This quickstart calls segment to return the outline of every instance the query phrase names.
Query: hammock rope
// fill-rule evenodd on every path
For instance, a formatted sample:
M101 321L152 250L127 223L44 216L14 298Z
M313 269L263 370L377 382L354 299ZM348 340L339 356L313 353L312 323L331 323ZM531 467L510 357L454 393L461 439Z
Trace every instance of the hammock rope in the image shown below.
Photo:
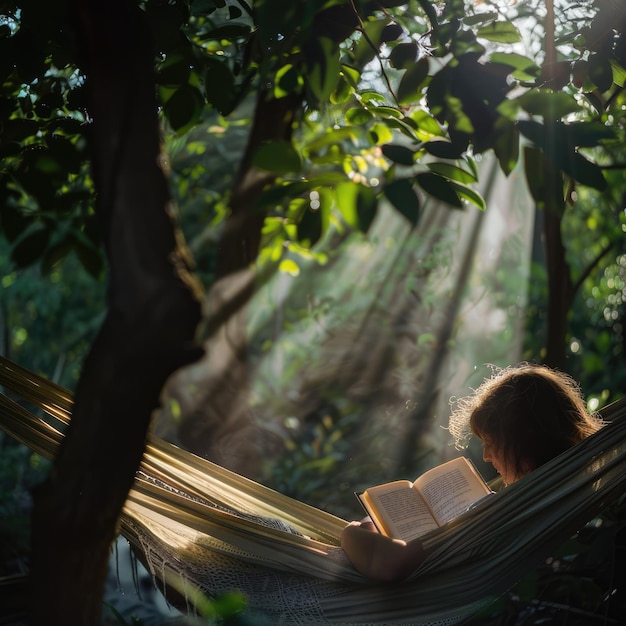
M212 597L238 589L246 595L251 612L269 617L272 624L399 624L446 626L459 623L505 591L526 572L550 556L551 552L626 490L626 399L603 409L602 416L610 423L602 430L513 485L486 500L460 518L424 538L427 558L405 582L392 585L373 584L354 570L339 546L340 534L347 521L283 495L149 435L145 455L121 516L121 531L165 591L174 588L191 603L198 590ZM0 384L44 413L27 409L0 393L0 426L12 436L46 458L53 458L71 418L72 396L66 390L0 357Z

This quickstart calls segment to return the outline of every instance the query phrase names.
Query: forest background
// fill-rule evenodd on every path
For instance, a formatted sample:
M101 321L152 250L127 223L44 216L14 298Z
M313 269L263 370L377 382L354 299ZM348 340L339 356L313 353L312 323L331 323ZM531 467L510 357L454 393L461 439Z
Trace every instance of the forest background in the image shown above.
M2 437L2 561L16 565L29 553L40 584L45 611L68 610L67 587L82 598L78 585L98 589L118 513L140 457L148 424L174 442L253 477L289 495L347 517L357 515L351 490L403 474L413 476L448 453L432 415L445 419L446 402L486 376L485 362L503 365L522 358L564 369L580 382L593 411L625 394L624 288L626 281L624 140L626 60L625 9L619 0L587 2L342 2L144 1L137 5L27 2L3 2L0 14L1 133L0 346L3 355L78 392L72 432L51 478L46 462ZM607 544L607 533L598 531L565 550L567 568L540 573L481 620L495 624L516 601L526 607L552 593L544 611L534 608L532 620L611 614L623 605L609 599L615 572L595 543ZM478 234L490 217L512 207L522 212L524 233L488 247ZM464 355L476 365L449 387L465 321L479 308L478 324L493 332ZM57 517L55 502L74 502L78 492L91 494L70 519ZM618 509L609 513L611 549L623 521ZM474 259L494 251L500 256L488 274ZM86 599L75 611L93 618L102 608ZM86 566L77 535L93 546ZM32 509L29 488L46 479ZM77 582L77 561L94 574ZM86 455L97 472L80 472Z

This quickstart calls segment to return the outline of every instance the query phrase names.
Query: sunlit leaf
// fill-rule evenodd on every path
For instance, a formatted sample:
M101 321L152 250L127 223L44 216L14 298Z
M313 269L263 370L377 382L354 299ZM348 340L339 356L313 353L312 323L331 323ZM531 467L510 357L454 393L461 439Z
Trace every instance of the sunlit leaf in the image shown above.
M345 118L348 123L358 126L365 124L371 120L373 116L371 112L361 107L354 107L345 112Z
M391 141L393 137L392 132L386 124L380 122L376 122L369 130L369 134L374 144L379 145L387 143Z
M518 30L511 22L505 21L501 21L497 22L493 22L478 29L476 32L477 37L500 43L516 43L521 41L521 36Z
M332 145L341 143L345 141L354 141L358 138L359 129L353 127L348 126L330 130L319 137L305 145L305 150L307 154L320 151Z
M443 137L444 132L440 125L432 115L424 109L420 108L413 111L410 114L411 119L415 122L418 131L422 134L428 136Z
M620 87L624 87L626 84L626 68L615 61L611 59L611 66L613 74L613 82ZM621 36L626 39L626 32Z
M486 203L483 197L478 192L471 188L452 181L450 181L450 185L461 198L473 204L482 211L486 210Z
M540 67L531 59L525 56L516 53L508 52L495 52L490 55L490 61L496 63L507 65L514 69L513 76L520 80L529 80L537 77L540 73Z
M359 192L359 186L355 183L350 182L343 183L335 188L335 203L345 223L354 228L359 228L359 219L357 211L357 203Z
M448 179L461 183L473 183L478 181L474 174L467 171L455 165L442 162L427 163L427 166L431 171Z
M279 272L288 274L294 277L300 275L300 269L298 265L293 260L289 259L283 259L279 265Z
M295 92L301 88L303 83L302 77L292 64L286 64L277 71L274 83L274 96L278 99L286 96L291 93Z
M396 108L389 106L373 106L371 108L372 112L377 113L384 118L393 118L399 120L404 118L403 112Z

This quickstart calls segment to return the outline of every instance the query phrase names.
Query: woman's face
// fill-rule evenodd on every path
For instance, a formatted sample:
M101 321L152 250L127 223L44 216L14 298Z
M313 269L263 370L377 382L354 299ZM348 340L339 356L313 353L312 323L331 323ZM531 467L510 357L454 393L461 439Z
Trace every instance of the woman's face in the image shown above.
M505 485L509 485L520 479L524 474L518 474L514 460L507 457L501 449L491 444L487 440L483 440L483 461L491 463L499 474L501 475Z

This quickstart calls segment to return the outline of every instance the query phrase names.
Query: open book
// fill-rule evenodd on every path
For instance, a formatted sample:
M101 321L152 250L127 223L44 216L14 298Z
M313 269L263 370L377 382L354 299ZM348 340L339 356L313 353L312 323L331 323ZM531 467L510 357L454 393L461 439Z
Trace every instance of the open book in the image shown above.
M466 511L471 505L492 492L469 459L461 456L426 472L415 481L399 480L368 488L363 492L356 494L368 514L379 531L386 536L409 541L439 527Z

